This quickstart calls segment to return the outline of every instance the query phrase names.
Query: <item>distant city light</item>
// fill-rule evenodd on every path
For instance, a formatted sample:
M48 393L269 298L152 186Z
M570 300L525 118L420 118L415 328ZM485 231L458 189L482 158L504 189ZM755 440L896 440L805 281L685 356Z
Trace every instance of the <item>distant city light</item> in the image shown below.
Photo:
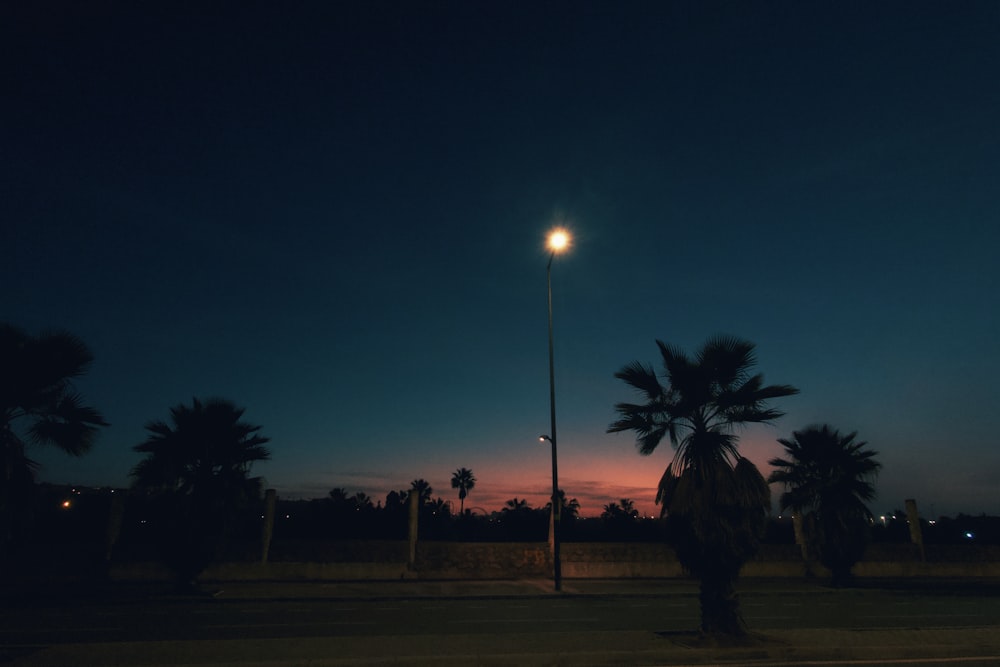
M71 502L68 500L64 500L61 504L61 508L67 509L71 507Z
M966 532L965 535L966 538L971 540L972 539L976 538L975 537L974 533L970 532Z

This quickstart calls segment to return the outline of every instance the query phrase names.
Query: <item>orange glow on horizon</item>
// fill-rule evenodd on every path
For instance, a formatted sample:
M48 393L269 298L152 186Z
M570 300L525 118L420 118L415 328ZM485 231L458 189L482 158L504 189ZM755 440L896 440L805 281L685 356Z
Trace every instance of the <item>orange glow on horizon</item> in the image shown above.
M507 501L516 498L528 501L532 508L542 508L549 502L551 491L551 465L550 448L543 436L534 435L513 447L503 440L482 442L481 450L460 459L428 462L405 461L394 471L346 475L333 474L316 483L311 492L291 494L300 498L321 498L332 488L343 487L351 495L360 491L370 496L373 502L383 502L390 491L407 490L414 479L425 479L433 488L432 496L451 503L453 511L457 513L460 503L456 491L450 486L452 471L461 466L472 469L477 481L465 500L465 508L486 514L501 510ZM598 517L606 505L626 498L631 500L641 516L658 516L660 508L654 502L658 483L674 451L666 441L651 457L640 456L635 450L633 438L625 436L583 436L568 429L559 450L559 486L569 498L579 500L581 517ZM740 451L756 465L765 477L771 472L766 461L782 453L771 427L750 428L740 439ZM285 496L293 485L274 480L281 496Z

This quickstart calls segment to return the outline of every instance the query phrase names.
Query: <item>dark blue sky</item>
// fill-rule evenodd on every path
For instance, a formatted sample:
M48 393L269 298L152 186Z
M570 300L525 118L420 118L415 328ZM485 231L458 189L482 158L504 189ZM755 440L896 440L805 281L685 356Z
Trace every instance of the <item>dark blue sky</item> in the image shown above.
M45 480L125 485L145 423L195 395L231 397L273 440L274 459L258 469L283 495L313 497L339 485L378 497L423 476L447 499L450 472L470 466L481 481L468 502L493 509L514 496L545 502L549 451L536 440L548 427L544 233L558 221L572 229L575 246L554 268L561 485L591 513L624 494L648 511L669 451L641 458L626 435L605 435L615 403L632 397L612 374L630 360L656 361L656 337L691 350L714 333L731 333L755 341L766 380L800 387L776 426L748 431L743 449L761 467L781 450L775 440L816 421L853 431L883 454L876 513L915 497L925 513L1000 512L997 414L1000 137L1000 8L994 3L575 3L387 3L219 4L207 10L158 3L43 3L4 12L0 269L0 317L32 331L63 327L84 338L97 358L81 389L112 423L93 453L80 460L35 450Z

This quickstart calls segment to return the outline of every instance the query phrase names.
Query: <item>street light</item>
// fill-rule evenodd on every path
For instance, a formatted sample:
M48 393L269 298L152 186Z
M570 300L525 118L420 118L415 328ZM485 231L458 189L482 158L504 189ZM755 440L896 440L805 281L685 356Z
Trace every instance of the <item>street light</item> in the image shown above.
M551 252L547 267L548 325L549 374L550 386L550 434L541 436L539 440L547 440L551 443L552 465L552 505L551 503L553 578L555 591L561 591L560 525L561 527L561 506L558 489L557 445L554 373L553 324L551 275L552 265L555 255L569 248L570 237L567 231L561 228L556 228L549 233L547 246Z

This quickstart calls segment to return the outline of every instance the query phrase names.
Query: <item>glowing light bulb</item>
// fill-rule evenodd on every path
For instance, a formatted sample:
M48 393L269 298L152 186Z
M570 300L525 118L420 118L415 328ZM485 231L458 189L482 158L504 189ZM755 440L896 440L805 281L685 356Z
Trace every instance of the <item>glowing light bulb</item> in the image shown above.
M570 236L568 232L561 228L557 228L550 233L548 239L548 248L552 251L557 253L563 251L569 246L570 240Z

